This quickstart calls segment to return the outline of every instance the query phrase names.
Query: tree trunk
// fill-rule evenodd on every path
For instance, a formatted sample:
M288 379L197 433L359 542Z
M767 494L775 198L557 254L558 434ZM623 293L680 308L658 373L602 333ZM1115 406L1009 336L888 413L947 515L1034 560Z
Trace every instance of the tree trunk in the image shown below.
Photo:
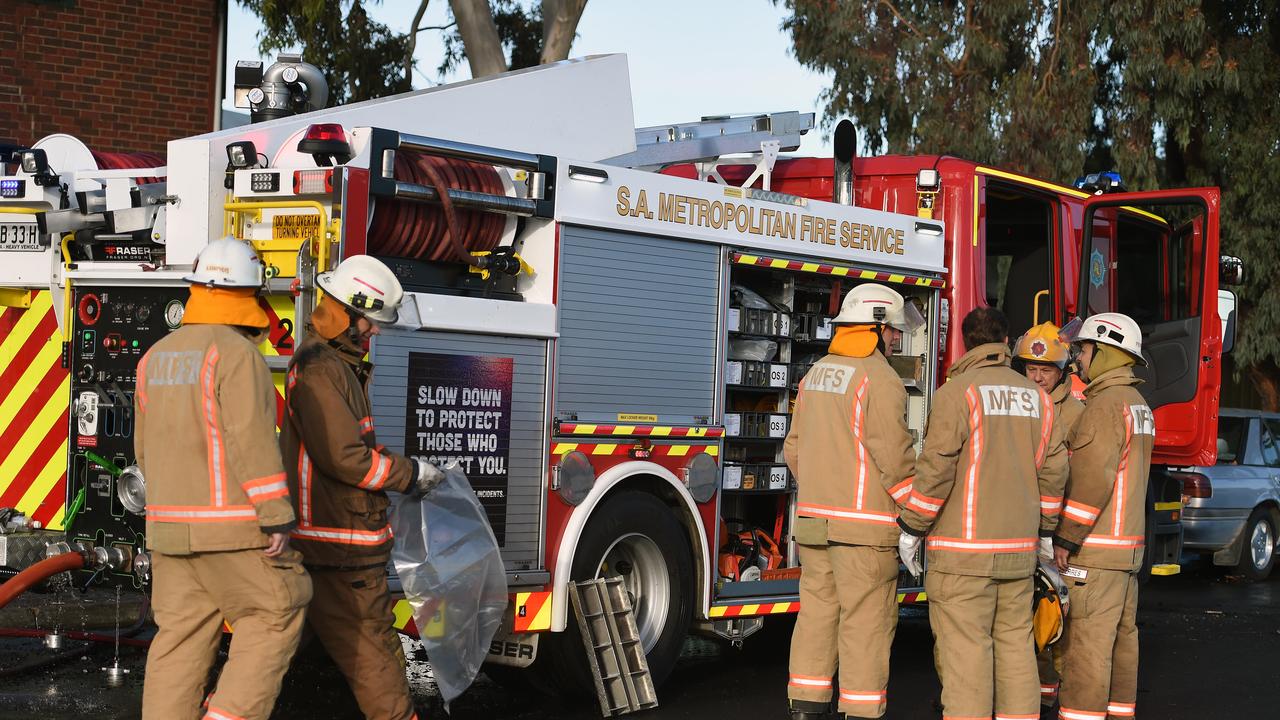
M412 89L413 80L412 73L414 65L414 56L416 51L417 37L420 31L419 26L427 10L430 0L420 0L420 4L414 16L410 27L407 50L404 65L404 75L407 88Z
M508 68L501 41L487 0L449 0L469 63L473 79L505 72Z
M1280 367L1270 360L1251 366L1248 370L1248 375L1258 393L1262 411L1271 412L1280 411Z
M542 5L543 29L543 47L540 59L542 64L560 61L567 58L576 34L576 29L588 0L543 0Z

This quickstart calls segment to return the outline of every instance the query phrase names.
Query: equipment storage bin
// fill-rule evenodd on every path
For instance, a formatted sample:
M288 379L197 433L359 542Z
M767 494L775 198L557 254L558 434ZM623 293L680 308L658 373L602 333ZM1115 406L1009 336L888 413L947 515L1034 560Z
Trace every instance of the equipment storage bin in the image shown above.
M799 313L794 316L794 326L793 339L809 342L816 341L829 341L833 334L833 327L830 317L821 314L807 313Z
M784 439L789 429L790 419L789 414L744 412L742 413L725 413L725 433L728 437L772 439Z
M789 470L784 463L749 463L745 464L725 463L723 470L722 487L726 491L749 492L789 492L794 486Z
M773 311L748 308L738 308L734 307L729 309L727 321L728 331L743 334L784 337L790 337L792 326L791 318L787 314Z
M749 361L728 361L726 365L725 384L767 388L767 387L786 388L788 381L788 365L783 363L772 363Z

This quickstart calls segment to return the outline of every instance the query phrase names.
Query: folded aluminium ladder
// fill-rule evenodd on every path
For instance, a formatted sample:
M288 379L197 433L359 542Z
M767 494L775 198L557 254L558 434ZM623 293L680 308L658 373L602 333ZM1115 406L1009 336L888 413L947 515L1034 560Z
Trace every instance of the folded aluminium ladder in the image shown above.
M584 641L603 716L610 717L656 707L658 704L644 649L641 644L629 597L621 578L613 577L570 584L572 603Z
M799 147L802 136L814 127L815 114L790 111L752 115L704 117L700 122L636 128L636 151L602 161L607 164L642 169L657 169L671 164L712 160L726 155L762 153L762 144L770 145L776 151L793 151Z

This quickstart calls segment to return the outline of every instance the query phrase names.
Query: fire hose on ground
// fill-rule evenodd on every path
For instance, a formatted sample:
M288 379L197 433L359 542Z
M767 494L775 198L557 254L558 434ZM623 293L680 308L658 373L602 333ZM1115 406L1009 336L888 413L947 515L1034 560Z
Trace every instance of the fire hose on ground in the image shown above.
M81 569L84 567L85 559L79 552L67 552L38 562L23 570L0 586L0 608L7 606L11 601L32 587L49 578L62 572Z

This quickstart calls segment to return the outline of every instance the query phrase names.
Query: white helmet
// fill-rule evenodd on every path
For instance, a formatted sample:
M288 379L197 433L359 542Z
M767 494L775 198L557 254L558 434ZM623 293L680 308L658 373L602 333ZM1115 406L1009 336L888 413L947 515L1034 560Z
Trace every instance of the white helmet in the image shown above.
M1138 324L1130 317L1120 313L1107 312L1093 315L1084 320L1077 331L1066 339L1071 342L1082 342L1087 341L1110 345L1123 350L1135 358L1138 364L1147 365L1142 355L1142 333Z
M249 244L233 237L228 236L210 242L199 254L191 273L183 278L187 282L211 287L232 288L261 288L265 281L265 268L259 256Z
M831 322L838 324L884 324L910 334L925 323L914 304L905 302L903 296L893 289L880 284L869 283L856 286L847 294L842 303L840 312Z
M324 291L349 308L374 322L391 325L397 321L399 307L403 298L403 289L392 271L381 261L366 255L355 255L341 262L334 271L320 274L316 281Z

